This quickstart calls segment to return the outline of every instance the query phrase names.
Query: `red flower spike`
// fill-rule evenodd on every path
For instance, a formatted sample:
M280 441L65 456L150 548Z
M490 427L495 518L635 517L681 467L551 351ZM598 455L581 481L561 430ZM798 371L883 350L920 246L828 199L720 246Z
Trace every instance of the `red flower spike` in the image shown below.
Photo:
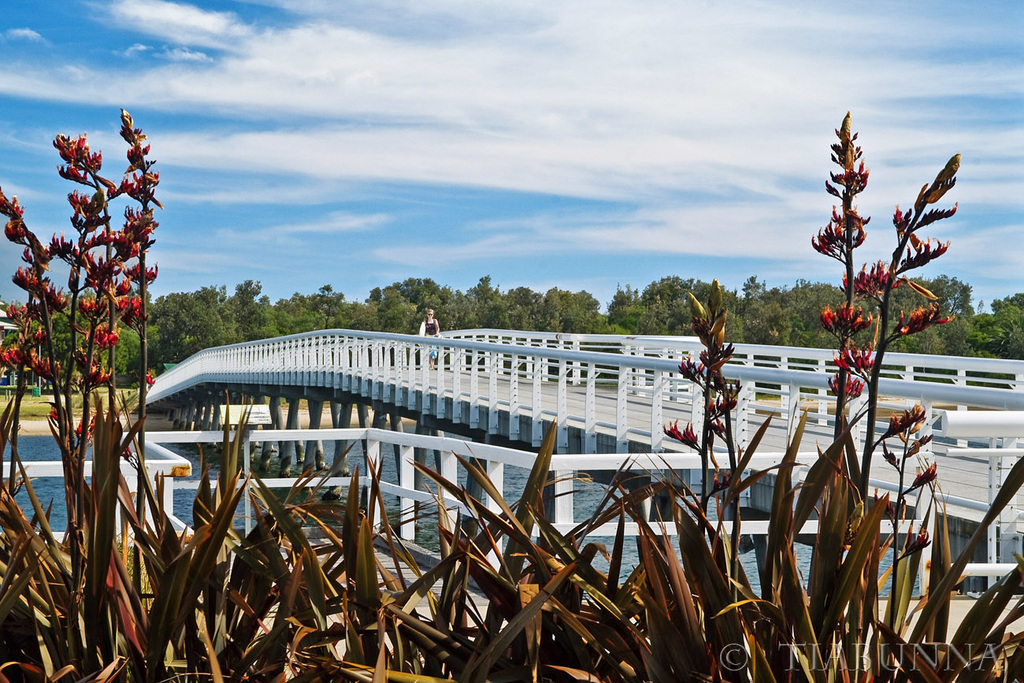
M24 209L20 205L16 196L9 198L0 189L0 213L6 216L13 221L20 222L24 214Z
M920 404L916 404L909 410L891 416L888 429L880 438L885 439L898 434L912 434L919 431L927 417L926 413Z
M899 286L899 282L893 280L893 276L889 271L889 266L880 260L873 265L870 271L864 266L854 280L854 295L859 298L871 298L880 299L888 287L894 289ZM844 278L844 289L848 286Z
M900 264L898 272L903 273L913 269L921 267L945 253L948 249L949 245L948 241L944 243L935 240L933 245L933 240L929 239L923 241L911 239L911 245L908 245L905 257Z
M691 424L687 424L684 430L681 432L678 427L678 421L674 421L663 428L664 434L690 447L695 450L700 450L700 444Z
M732 481L732 473L727 471L716 472L713 479L711 493L713 495L726 489L729 487Z
M861 395L865 386L864 382L853 377L847 376L845 390L847 398L856 398ZM829 378L828 385L832 394L838 396L840 392L838 384L838 376L834 375Z
M953 315L943 316L937 304L933 303L926 308L920 307L911 313L909 317L902 311L900 315L900 320L895 329L894 336L906 336L920 332L934 325L946 324L954 319Z
M853 374L863 377L867 377L871 370L874 360L872 351L868 349L862 349L848 348L839 353L834 354L834 361L837 366Z
M930 210L923 215L917 227L919 229L937 221L940 220L951 217L957 212L958 204L954 204L954 206L948 209L941 210L937 209Z
M885 495L884 499L886 505L885 516L891 521L895 522L896 516L896 510L895 506L889 498ZM875 504L880 504L884 498L876 495L874 495Z
M873 318L870 314L866 315L861 307L844 304L834 311L831 307L826 305L821 311L820 320L822 327L827 331L840 338L849 338L872 325Z
M930 538L927 530L922 528L915 536L912 526L907 535L907 539L901 559L922 550L930 545Z
M888 463L898 470L899 470L899 463L896 456L888 447L886 443L883 440L881 444L882 445L883 457L887 463Z
M102 350L109 349L115 347L119 339L119 330L115 328L115 329L111 331L104 327L97 328L95 335L95 342L98 348Z
M914 214L913 210L909 211L905 214L901 210L898 205L894 211L893 222L896 229L898 237L902 237L911 224L913 219Z
M910 486L905 492L906 494L934 482L937 476L936 467L936 463L932 463L927 469L917 474L914 480Z
M704 380L705 366L701 363L697 363L689 359L682 361L679 369L680 373L687 379L698 384L702 384Z

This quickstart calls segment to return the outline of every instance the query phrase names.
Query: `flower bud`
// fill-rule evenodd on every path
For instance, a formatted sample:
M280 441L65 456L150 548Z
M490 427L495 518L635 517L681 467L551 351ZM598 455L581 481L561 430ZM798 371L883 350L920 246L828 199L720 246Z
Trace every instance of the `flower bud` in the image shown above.
M936 185L943 183L953 178L958 171L961 159L961 155L957 153L950 158L944 168L937 176L934 183Z
M692 292L688 292L688 293L692 316L695 318L703 319L707 317L707 313L702 305Z
M714 279L711 287L711 291L709 299L709 304L712 314L716 314L720 309L722 305L722 301L723 297L722 292L722 288L718 280Z

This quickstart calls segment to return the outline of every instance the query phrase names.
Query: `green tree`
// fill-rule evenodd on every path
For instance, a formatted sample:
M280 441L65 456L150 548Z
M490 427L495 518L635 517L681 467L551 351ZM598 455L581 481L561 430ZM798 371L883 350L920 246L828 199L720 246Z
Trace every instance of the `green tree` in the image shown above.
M603 326L600 311L600 302L589 293L585 291L574 292L552 288L545 293L539 308L541 328L546 331L568 333L588 333L599 332Z
M509 327L508 311L500 289L492 285L490 276L485 276L480 278L477 284L466 292L467 304L465 327L474 328L487 328L504 329Z
M639 292L628 285L624 287L618 286L615 294L608 305L607 321L614 333L623 334L636 334L645 313L645 307L641 301Z
M340 292L335 292L330 284L324 284L312 298L312 302L317 318L318 329L343 328L348 326L349 317L344 294Z
M687 295L690 291L700 300L706 299L711 291L711 284L697 279L684 279L677 276L669 276L653 282L645 288L640 298L645 310L637 329L637 334L654 335L686 335L690 333L692 317ZM726 326L731 338L742 338L742 328L739 317L736 313L738 309L738 298L735 291L723 290L723 304L730 316L730 324Z
M273 331L271 327L270 302L268 296L261 296L262 286L259 281L247 280L236 285L234 295L228 300L227 305L231 316L235 322L239 341L246 341L262 339L271 336Z
M508 319L510 329L535 331L540 329L539 321L543 296L527 287L519 287L508 291L505 297L507 303Z
M192 292L174 293L160 297L153 303L150 315L153 324L159 327L159 337L152 346L152 355L156 363L176 363L206 348L237 342L237 332L235 323L226 304L227 298L225 287L207 287Z
M795 346L819 348L830 348L835 339L823 329L820 322L820 313L825 306L840 301L842 296L841 290L833 284L798 279L794 287L786 292L786 307L790 311L791 319L790 341Z
M995 356L1003 358L1024 359L1024 305L1024 293L1014 295L1005 299L999 299L992 302L993 313L984 320L983 326L985 341L984 348Z
M413 334L419 329L419 314L416 306L405 298L399 285L393 284L383 288L374 288L367 301L368 307L375 311L374 321L365 321L376 326L363 328L389 332Z
M787 306L787 289L777 287L767 288L764 282L757 280L756 276L752 276L743 285L743 298L738 302L739 312L738 318L742 321L743 341L749 343L789 346L793 317L792 313Z

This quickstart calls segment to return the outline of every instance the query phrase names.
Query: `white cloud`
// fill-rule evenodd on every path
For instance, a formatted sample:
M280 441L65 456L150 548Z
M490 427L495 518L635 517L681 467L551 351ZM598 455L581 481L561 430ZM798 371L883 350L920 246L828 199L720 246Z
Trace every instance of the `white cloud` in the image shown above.
M123 52L123 56L130 57L147 51L151 49L150 46L140 43L135 43Z
M171 61L182 62L207 62L212 61L208 55L200 51L196 51L180 47L169 48L160 53L160 57Z
M41 34L30 28L13 28L5 31L1 34L4 39L15 41L40 42L46 42Z
M99 7L121 26L176 42L183 45L197 45L207 47L226 47L233 41L245 38L250 31L233 13L204 10L195 5L164 0L115 0L110 3Z
M292 246L309 247L306 238L311 235L330 235L375 229L387 223L391 218L384 214L362 215L339 211L329 212L322 220L316 221L280 224L269 227L251 229L225 228L215 231L215 240L230 244L253 243L258 244L261 251L269 245L278 246Z

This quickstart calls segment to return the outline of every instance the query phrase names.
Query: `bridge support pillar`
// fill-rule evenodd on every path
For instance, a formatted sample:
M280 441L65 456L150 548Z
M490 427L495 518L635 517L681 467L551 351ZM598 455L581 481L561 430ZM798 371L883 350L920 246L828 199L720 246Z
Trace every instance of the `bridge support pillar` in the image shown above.
M212 404L209 397L204 397L202 404L202 408L199 420L198 421L198 429L202 431L206 431L210 429L210 423Z
M367 404L357 403L356 408L359 428L364 429L368 426L369 417ZM363 452L364 462L364 474L368 474L366 464L366 455L369 445L367 440L363 439L361 443Z
M217 399L214 399L211 408L210 430L218 430L222 429L221 412L221 405Z
M186 430L191 428L194 423L194 419L196 408L196 404L194 400L189 400L185 407L184 413L178 427Z
M375 403L373 407L373 418L371 424L372 428L379 429L385 428L387 413L383 410L383 405L379 403Z
M420 448L415 448L413 455L415 461L419 463L430 467L436 471L440 472L440 454L437 450L430 451L429 457L426 449ZM437 436L437 429L426 422L422 414L421 414L416 423L415 434ZM419 470L416 469L414 479L414 489L419 490L424 490L426 483L425 478ZM415 502L413 506L413 518L419 518L421 503ZM428 464L428 456L434 463Z
M414 451L414 459L418 462L435 470L440 473L440 453L435 450L431 450L428 456L428 449L416 448ZM417 422L415 434L437 436L437 429L425 421L422 414ZM425 487L425 483L423 475L417 471L415 479L415 488L420 491Z
M281 415L281 400L279 396L268 396L269 411L272 429L281 429L282 422ZM280 452L280 443L272 441L263 443L261 467L262 471L267 471L272 458Z
M303 466L304 471L315 467L316 471L324 468L323 446L321 441L317 439L311 439L306 442L306 451ZM320 429L323 409L324 401L320 400L307 399L309 423L308 425L309 429Z
M483 489L480 485L473 477L469 476L466 481L465 490L472 496L478 500L486 502ZM476 458L471 458L470 462L484 471L488 472L489 466L489 462L485 460L481 460ZM483 440L485 444L489 444L493 443L493 435L488 431L484 436Z
M372 406L373 412L371 427L375 429L386 429L388 416L383 403L379 401L375 401ZM380 457L384 457L382 453ZM396 466L397 464L397 457L396 459Z
M331 402L330 407L331 411L332 427L339 429L347 429L351 427L351 419L353 406L352 402ZM349 475L349 470L346 458L346 452L348 448L349 442L345 440L334 440L334 454L332 464L333 473L345 476Z
M292 462L298 459L298 448L295 441L289 440L282 443L282 448L280 476L285 477L291 476ZM288 408L285 428L290 430L293 429L298 429L299 425L298 415L299 399L294 398L288 400Z
M398 432L403 432L401 415L397 409L392 409L386 415L388 424L391 431ZM400 473L402 465L401 458L401 446L396 443L393 447L393 454L396 472ZM384 411L382 407L382 416Z

